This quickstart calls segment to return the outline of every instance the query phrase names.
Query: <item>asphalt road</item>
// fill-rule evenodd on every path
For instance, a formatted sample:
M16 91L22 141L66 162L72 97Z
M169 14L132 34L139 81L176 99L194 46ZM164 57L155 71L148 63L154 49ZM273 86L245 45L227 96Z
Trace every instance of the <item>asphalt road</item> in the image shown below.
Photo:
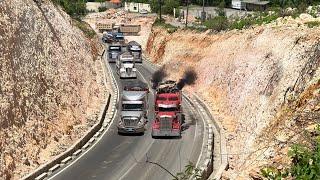
M196 107L191 107L183 100L183 108L186 119L186 124L188 124L188 129L184 130L180 139L152 139L151 134L151 124L153 120L153 91L149 96L150 106L148 117L149 121L146 127L145 135L136 135L124 136L118 135L116 125L119 118L119 112L117 112L115 119L108 130L96 144L87 152L63 167L49 177L49 179L59 180L82 179L80 180L91 179L98 179L117 180L121 179L140 180L146 179L149 180L159 180L174 179L171 175L163 169L156 165L145 162L148 160L159 164L165 168L174 175L179 172L183 171L185 166L191 162L196 163L200 154L201 150L203 135L203 123L201 119L197 119L198 115L193 113L191 109ZM140 80L145 81L150 85L150 80L153 70L146 62L142 65L137 65L138 77ZM115 64L110 64L115 75L121 94L122 84L124 80L120 80L115 72Z

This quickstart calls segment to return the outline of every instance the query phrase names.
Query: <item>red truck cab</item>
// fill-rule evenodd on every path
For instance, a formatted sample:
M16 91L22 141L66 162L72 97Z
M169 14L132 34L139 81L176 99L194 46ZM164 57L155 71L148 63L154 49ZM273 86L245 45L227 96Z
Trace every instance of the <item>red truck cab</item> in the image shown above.
M165 112L158 112L152 125L152 136L153 138L158 137L180 137L181 135L181 117L180 113L177 113L172 111L169 111Z
M156 90L155 101L155 119L152 125L152 137L181 137L181 123L182 125L181 114L182 110L181 105L182 100L181 95L181 91L176 88L176 84L172 81L168 81L166 85L166 83L161 84Z
M156 94L155 110L156 112L161 111L167 111L164 109L169 108L175 108L177 112L181 112L181 101L180 92L175 92L177 93L164 93Z

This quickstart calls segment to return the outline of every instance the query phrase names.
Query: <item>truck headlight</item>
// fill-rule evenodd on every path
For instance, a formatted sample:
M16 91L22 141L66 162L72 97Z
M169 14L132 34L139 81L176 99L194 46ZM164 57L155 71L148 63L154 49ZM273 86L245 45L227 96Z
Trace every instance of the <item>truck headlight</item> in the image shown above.
M118 124L120 127L124 127L124 125L122 121L123 120L119 120Z
M144 125L144 119L142 117L138 123L138 126L140 126Z

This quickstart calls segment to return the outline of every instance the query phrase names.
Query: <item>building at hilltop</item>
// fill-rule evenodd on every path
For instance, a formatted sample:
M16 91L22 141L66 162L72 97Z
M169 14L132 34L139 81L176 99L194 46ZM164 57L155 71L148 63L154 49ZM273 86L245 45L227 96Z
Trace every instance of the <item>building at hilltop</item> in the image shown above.
M263 11L267 9L270 2L268 1L252 0L232 0L232 8L236 9L252 11Z

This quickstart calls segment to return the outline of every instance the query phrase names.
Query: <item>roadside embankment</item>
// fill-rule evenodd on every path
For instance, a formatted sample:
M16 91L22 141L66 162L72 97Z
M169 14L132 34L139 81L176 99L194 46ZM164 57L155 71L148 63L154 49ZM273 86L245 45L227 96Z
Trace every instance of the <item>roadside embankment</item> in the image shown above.
M181 77L184 70L191 67L196 70L198 77L196 84L187 90L197 93L206 100L210 107L214 118L222 124L227 133L227 142L229 162L229 169L224 173L224 177L234 179L246 179L250 176L259 175L259 169L268 164L288 164L287 151L290 145L301 140L295 130L302 129L314 124L316 120L320 118L319 110L320 46L320 28L308 26L308 22L314 22L320 20L303 13L296 20L290 17L280 18L274 22L266 25L257 26L244 30L235 30L213 34L209 32L199 33L195 31L183 30L169 33L163 28L153 28L146 47L146 51L154 63L165 66L171 78ZM299 123L295 117L299 117L303 123ZM286 114L289 107L291 114Z
M100 114L101 106L105 101L108 91L104 83L104 76L100 61L96 60L98 51L98 43L86 37L84 33L74 26L72 19L60 8L54 5L50 1L12 0L0 2L0 69L1 73L0 84L0 177L4 179L18 179L60 154L71 146L94 124L98 121L98 115Z

